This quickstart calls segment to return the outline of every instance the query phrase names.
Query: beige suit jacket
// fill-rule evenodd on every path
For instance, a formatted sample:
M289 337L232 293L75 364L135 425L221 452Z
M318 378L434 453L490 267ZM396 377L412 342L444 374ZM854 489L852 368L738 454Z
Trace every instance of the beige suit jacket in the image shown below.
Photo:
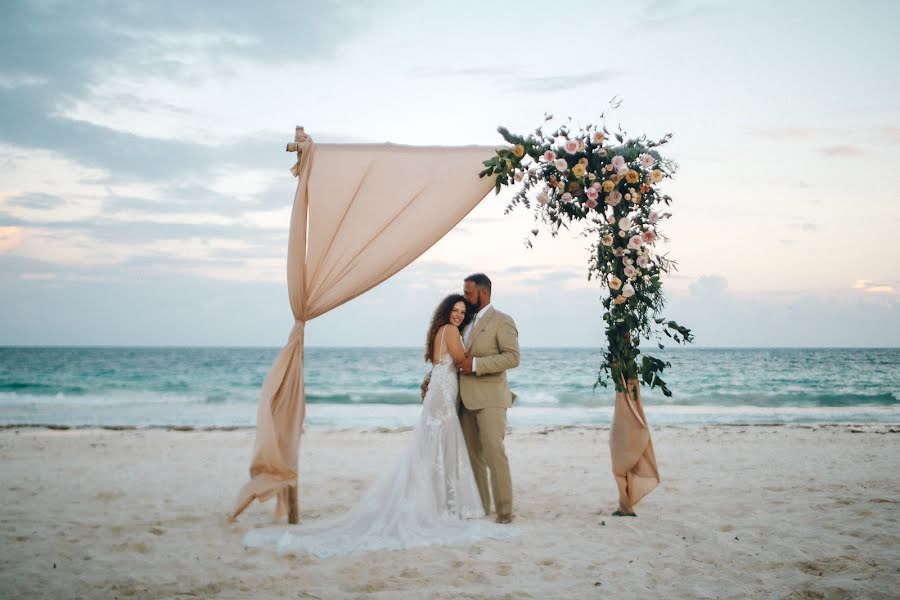
M477 369L475 375L460 375L459 391L462 402L467 409L474 410L489 408L507 408L512 404L514 397L509 388L506 370L519 366L520 354L517 329L513 318L489 306L471 332L464 349L477 359L476 364Z

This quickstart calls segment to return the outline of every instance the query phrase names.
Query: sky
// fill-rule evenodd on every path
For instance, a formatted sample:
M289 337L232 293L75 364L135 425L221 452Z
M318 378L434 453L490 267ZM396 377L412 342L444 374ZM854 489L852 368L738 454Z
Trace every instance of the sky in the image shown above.
M292 329L285 277L288 224L296 181L288 171L296 158L283 150L299 124L319 143L389 142L422 145L500 145L499 124L521 133L533 131L548 113L579 126L596 122L614 96L623 101L606 122L633 135L675 135L665 150L680 168L663 190L674 198L664 248L679 266L666 281L667 315L694 330L697 346L899 346L900 338L900 80L896 71L900 3L892 1L612 1L499 3L398 1L358 2L129 2L22 0L0 4L0 345L92 345L279 346ZM444 295L461 289L464 276L481 270L493 278L495 306L515 317L523 346L603 346L601 291L587 276L588 240L572 232L553 238L541 232L526 249L534 214L522 208L504 215L509 192L489 196L449 234L407 268L370 292L308 323L306 341L309 346L415 346L422 343L432 310Z

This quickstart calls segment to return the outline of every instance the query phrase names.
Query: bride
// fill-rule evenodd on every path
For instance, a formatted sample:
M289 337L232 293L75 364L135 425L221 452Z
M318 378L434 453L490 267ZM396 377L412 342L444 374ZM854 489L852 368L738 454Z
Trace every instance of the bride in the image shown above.
M280 553L305 552L321 557L378 549L398 549L426 545L469 543L488 538L508 538L519 534L516 529L479 520L485 516L457 415L458 379L455 363L465 358L460 332L467 322L466 303L462 295L450 294L435 309L427 335L425 357L433 366L420 417L406 448L391 467L378 476L359 502L345 514L324 521L295 526L255 529L244 537L244 546L273 548Z

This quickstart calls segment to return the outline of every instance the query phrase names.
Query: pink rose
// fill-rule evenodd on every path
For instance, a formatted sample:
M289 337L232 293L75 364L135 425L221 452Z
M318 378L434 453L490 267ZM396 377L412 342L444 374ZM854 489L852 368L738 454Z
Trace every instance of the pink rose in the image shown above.
M618 221L618 225L620 229L624 230L628 230L632 226L632 222L629 217L625 216Z
M620 257L624 256L625 252L625 250L624 249L620 247L616 247L614 250L614 255L618 257Z
M642 239L640 235L634 235L629 239L628 246L631 249L639 249L642 243Z
M629 279L633 278L636 274L636 270L633 266L629 265L624 268L624 272L625 276Z
M623 169L623 168L627 171L626 163L624 157L617 155L612 158L611 165L617 170Z
M650 224L655 224L657 223L659 219L659 215L657 212L653 211L649 213L648 220Z
M550 150L548 150L543 154L542 158L547 162L551 162L555 160L556 156L554 152Z
M565 192L561 197L561 201L568 203L572 201L573 197L571 193L567 192Z
M613 207L617 206L621 202L622 198L622 194L617 190L615 190L609 194L606 199L606 204Z
M644 242L648 244L652 244L656 238L656 233L651 230L647 230L642 233L642 237Z
M587 189L585 193L588 199L592 201L595 201L595 205L596 205L596 201L599 196L599 192L594 188L592 187Z
M647 256L643 255L642 255L637 258L637 265L641 267L645 267L649 264L649 260Z
M585 203L586 206L590 209L595 209L598 205L598 201L597 203L596 199L589 198Z
M643 168L649 169L655 164L655 160L650 154L645 153L640 155L639 159Z
M630 283L626 283L622 288L622 297L629 298L634 295L635 291L634 287Z
M567 162L564 158L559 158L554 161L555 168L561 172L567 170L568 166Z
M549 196L546 191L543 191L537 195L537 202L542 205L547 205L549 202Z
M568 154L573 154L577 152L579 148L579 144L578 140L567 140L565 144L565 149Z

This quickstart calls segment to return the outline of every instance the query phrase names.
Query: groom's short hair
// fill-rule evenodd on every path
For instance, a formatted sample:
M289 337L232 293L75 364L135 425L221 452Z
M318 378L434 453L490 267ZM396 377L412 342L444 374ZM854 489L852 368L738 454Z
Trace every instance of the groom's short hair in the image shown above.
M483 273L478 273L467 276L464 280L465 283L470 281L478 288L487 290L488 294L491 295L491 281L488 276Z

